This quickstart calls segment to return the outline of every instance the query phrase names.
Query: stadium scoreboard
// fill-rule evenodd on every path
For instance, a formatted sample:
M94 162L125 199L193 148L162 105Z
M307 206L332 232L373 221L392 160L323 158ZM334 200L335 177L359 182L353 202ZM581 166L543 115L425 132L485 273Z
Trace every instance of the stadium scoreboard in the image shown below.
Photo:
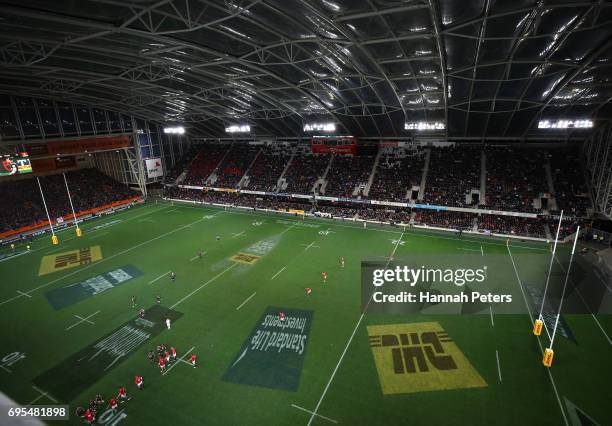
M14 175L19 174L32 173L32 168L31 163L27 152L21 152L14 155L6 155L0 156L1 165L0 170L0 177Z

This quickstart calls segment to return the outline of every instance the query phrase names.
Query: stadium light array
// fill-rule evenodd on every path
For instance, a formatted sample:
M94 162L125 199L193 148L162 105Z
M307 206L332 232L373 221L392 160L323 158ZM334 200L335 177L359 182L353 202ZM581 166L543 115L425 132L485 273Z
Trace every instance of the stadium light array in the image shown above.
M176 127L165 127L164 129L164 133L167 134L177 134L181 135L185 133L185 131L184 127L180 126Z
M226 133L249 133L251 130L250 125L231 125L225 128Z
M538 129L556 129L579 128L593 128L593 121L589 119L583 119L573 120L561 119L556 121L546 120L540 120L538 123Z
M322 131L325 132L333 132L336 130L336 126L334 122L330 122L328 123L315 123L305 124L303 128L304 132Z
M445 122L430 122L420 121L418 122L406 122L404 128L406 130L415 130L419 131L428 130L445 130Z

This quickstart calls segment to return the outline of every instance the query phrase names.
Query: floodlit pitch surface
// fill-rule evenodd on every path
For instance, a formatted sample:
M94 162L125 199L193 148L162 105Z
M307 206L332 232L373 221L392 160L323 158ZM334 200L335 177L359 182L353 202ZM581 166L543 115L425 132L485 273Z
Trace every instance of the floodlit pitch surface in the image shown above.
M121 407L125 416L118 424L343 424L349 425L396 424L463 425L518 424L563 425L571 417L567 407L575 406L602 425L612 423L608 402L612 348L604 333L612 334L611 318L597 316L602 329L590 315L565 317L574 339L558 338L555 344L555 360L550 372L541 365L541 351L527 315L489 315L360 315L360 262L361 258L453 253L465 249L486 256L497 253L507 287L514 286L514 297L522 297L516 274L523 280L539 280L547 265L531 262L526 255L549 249L543 244L516 242L510 248L516 267L515 271L505 241L466 236L458 241L453 234L409 230L404 233L392 227L363 227L349 222L338 222L188 205L151 204L84 224L84 236L78 240L71 230L60 232L61 247L51 246L48 236L33 242L31 252L1 261L0 311L1 335L0 390L20 403L52 404L51 397L74 407L85 404L94 394L112 395L124 384L133 398ZM372 347L371 337L401 330L417 332L423 342L438 338L443 346L440 353L461 358L440 363L455 376L446 379L442 371L413 380L404 366L398 370L404 377L382 377L378 374L394 375L390 348L386 359L382 347ZM44 256L100 245L102 259L38 276ZM164 376L146 360L146 353L160 343L176 347L181 358ZM135 295L138 307L152 308L158 294L162 302L149 319L154 325L139 324L137 338L116 333L138 316L130 301ZM50 304L48 297L70 286L90 289L57 309ZM69 362L84 363L95 354L96 345L101 354L89 362L96 374L69 374ZM270 310L283 310L292 322L286 329L272 322L262 324ZM43 385L60 371L65 371L62 383L45 390ZM144 390L137 391L132 380L137 373L144 377ZM190 348L199 356L195 370L187 362ZM165 308L174 321L171 330L165 329ZM329 272L328 283L322 284L321 271ZM346 269L339 268L340 255L346 258ZM177 272L176 283L170 281L169 271ZM107 336L123 339L121 345Z

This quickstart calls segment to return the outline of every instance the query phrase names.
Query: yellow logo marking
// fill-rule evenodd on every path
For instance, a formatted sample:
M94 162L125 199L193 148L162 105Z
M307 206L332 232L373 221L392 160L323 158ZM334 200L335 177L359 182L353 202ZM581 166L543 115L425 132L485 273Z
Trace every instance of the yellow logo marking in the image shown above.
M437 322L367 326L369 341L375 362L383 394L394 394L465 388L486 387L487 384L474 368L449 336Z
M260 256L244 253L238 253L230 258L234 261L236 262L248 264L253 264L258 260L260 259Z
M92 246L46 256L43 256L39 270L39 276L91 263L102 259L102 254L100 246Z

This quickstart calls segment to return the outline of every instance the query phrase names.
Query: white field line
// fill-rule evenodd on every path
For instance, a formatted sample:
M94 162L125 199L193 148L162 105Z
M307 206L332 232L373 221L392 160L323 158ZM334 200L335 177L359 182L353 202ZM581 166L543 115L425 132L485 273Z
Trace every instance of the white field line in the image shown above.
M63 279L77 274L83 271L131 251L142 246L175 233L184 229L188 226L202 221L203 219L199 219L189 224L181 226L165 233L157 236L133 246L93 263L87 265L79 269L34 288L25 292L29 294L53 284ZM0 306L24 296L20 295L0 302Z
M282 266L284 267L276 273L271 279L272 280L273 280L281 273L286 269L286 266Z
M304 251L308 251L309 249L313 247L318 248L320 247L315 245L314 246L315 241L312 241L310 244L306 245L307 244L302 244L302 246L306 246L306 249L305 247Z
M239 233L235 233L231 235L233 235L232 238L235 238L245 234L245 231L244 230Z
M343 359L346 354L351 343L363 319L371 301L373 297L370 297L351 334L347 342L338 362L335 367L329 380L323 392L314 409L307 425L310 426L319 409L322 402L336 374ZM396 243L392 252L387 261L385 268L388 266L394 256L397 249L404 235L404 231L403 230Z
M44 396L46 397L55 403L58 403L58 400L53 397L47 392L42 391L41 389L35 386L33 386L31 387L41 394L40 395L40 396ZM27 405L31 405L33 403L31 403Z
M489 307L490 313L491 326L494 327L494 321L492 309L492 308L491 304Z
M184 358L188 356L195 348L195 346L186 351L185 353L182 357L178 358L164 373L161 374L164 375L170 372L171 369L179 363L177 362L184 361Z
M502 377L500 363L498 351L496 348L496 355L497 365L499 380L501 384L502 381Z
M551 381L556 398L562 415L566 426L570 426L561 401L554 380L550 368L545 368ZM515 264L509 246L507 246L508 253L512 262L513 267L517 280L522 292L525 303L529 316L531 324L532 326L534 322L532 314L523 291L521 281ZM544 353L544 349L541 342L539 337L536 337L539 346L542 354Z
M592 312L575 284L573 279L570 278L572 282L577 293L585 306L589 311L590 314L595 322L598 326L601 331L610 345L612 345L612 341L596 317ZM555 255L555 261L557 262L564 273L567 273L565 269L561 263Z
M23 292L22 292L18 290L17 289L17 293L21 294L23 296L30 298L31 298L33 297L28 294Z
M251 295L239 305L236 309L237 310L238 310L252 299L256 294L256 292L255 292Z
M481 256L484 256L483 246L481 244L480 246Z
M461 247L457 248L457 250L468 251L472 251L478 252L482 251L478 249L462 248L459 248Z
M167 271L154 279L148 282L147 284L151 284L157 281L167 275L171 273L171 271Z
M88 319L91 318L100 312L99 310L94 313L84 318L80 316L77 315L73 315L78 318L79 318L79 321L66 328L65 331L67 331L84 322L87 322L93 325L96 324Z
M48 255L53 253L58 252L66 248L62 247L58 247L48 252L44 253L44 255Z
M109 232L103 232L105 233L97 234L95 235L90 238L91 239L100 238L98 237L104 236L109 234Z
M339 422L338 421L325 416L319 414L315 414L311 411L299 406L295 404L291 404L291 406L299 410L303 411L307 413L316 415L316 416L333 423L337 424Z
M130 218L122 220L121 224L123 224L133 220L137 218L152 214L167 208L167 206L159 209L152 210ZM102 224L107 223L106 220L111 221L120 215L130 212L131 210L127 209L121 212L113 214L111 217L99 219L100 223L94 222L97 224ZM69 241L75 240L79 237L73 236L73 237L61 240L61 243L64 244ZM34 252L51 248L48 246L44 246L31 250L31 252ZM63 247L59 247L44 254L50 254L63 249ZM75 227L72 225L57 232L61 232L69 230ZM79 223L83 223L81 220ZM95 233L95 230L91 231ZM5 260L10 260L9 258Z
M5 365L0 364L0 368L6 371L6 372L11 373L11 370L4 366Z
M165 212L167 215L167 213L171 213L180 210L177 208L173 209L172 209Z
M215 280L226 272L232 269L236 266L238 265L238 263L234 263L222 271L218 274L213 277L181 299L171 306L170 309L173 309L181 303L189 298L194 294Z
M410 233L414 237L459 241L477 244L482 244L496 246L506 246L505 242L484 241L479 239L471 239L464 237L460 239L458 238L446 237L439 235L433 235L421 229L417 229L415 233ZM362 228L361 224L356 226L339 223L333 223L331 227L340 227L364 230L374 232L382 232L396 234L400 234L404 232L385 229ZM232 214L244 215L252 217L264 217L269 218L271 214L261 213L251 213L244 211L223 210L222 212L226 212ZM548 248L535 247L513 244L512 247L543 251L548 251ZM305 220L301 222L294 222L294 226L300 223L313 223L320 224L323 220L318 221L314 220ZM181 208L200 209L203 207L201 207L186 205L181 205ZM291 221L289 217L286 221ZM498 239L503 237L494 237Z

